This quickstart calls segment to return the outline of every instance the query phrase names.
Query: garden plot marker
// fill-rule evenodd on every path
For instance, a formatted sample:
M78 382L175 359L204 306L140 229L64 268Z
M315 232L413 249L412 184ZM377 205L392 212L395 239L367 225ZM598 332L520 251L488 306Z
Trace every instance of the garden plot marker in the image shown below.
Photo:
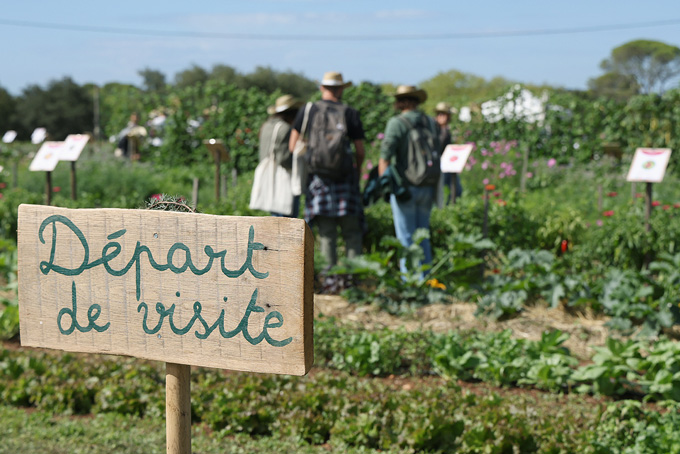
M51 205L52 185L51 173L55 168L59 160L59 155L66 142L47 141L42 144L29 166L30 171L46 171L46 205Z
M190 366L209 367L252 372L305 375L313 364L313 238L308 225L302 219L225 216L150 210L94 209L72 209L24 204L20 206L18 230L20 335L22 345L76 352L117 354L166 362L166 429L168 453L190 453Z
M665 175L666 168L670 158L671 150L666 148L661 149L651 148L638 148L635 153L627 176L627 181L634 182L646 182L645 202L646 206L645 214L646 230L650 232L651 228L650 222L653 198L652 195L652 184L662 182Z
M230 158L228 151L221 140L217 139L204 140L204 144L209 150L213 156L215 161L215 199L219 202L221 195L221 163L229 160Z

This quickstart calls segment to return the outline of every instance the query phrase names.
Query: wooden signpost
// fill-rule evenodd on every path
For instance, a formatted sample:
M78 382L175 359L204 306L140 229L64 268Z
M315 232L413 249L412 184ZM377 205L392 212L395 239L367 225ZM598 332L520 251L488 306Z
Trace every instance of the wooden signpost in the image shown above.
M265 217L236 217L162 211L106 209L70 209L33 205L20 205L18 226L20 331L22 345L78 352L117 354L166 362L166 425L168 453L186 453L191 452L189 366L209 367L254 372L305 375L313 364L313 238L308 225L301 219Z
M220 201L221 191L221 163L229 160L230 158L228 151L221 140L217 139L204 140L204 144L209 150L213 156L215 161L215 199Z

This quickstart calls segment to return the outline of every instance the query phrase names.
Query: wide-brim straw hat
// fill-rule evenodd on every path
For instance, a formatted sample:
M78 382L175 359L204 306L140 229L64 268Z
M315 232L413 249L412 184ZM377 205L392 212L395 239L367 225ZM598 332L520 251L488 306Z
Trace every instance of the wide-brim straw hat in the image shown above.
M321 80L320 85L328 87L340 87L344 88L348 87L352 85L352 81L345 82L341 73L337 72L326 72Z
M450 114L454 113L454 110L450 104L446 102L440 102L436 104L435 108L435 112L437 113L441 113Z
M278 98L276 98L275 105L267 107L267 112L271 115L284 112L290 109L297 109L301 107L302 103L298 99L291 95L284 95Z
M419 103L423 103L427 98L427 94L425 91L414 86L405 85L398 86L394 95L393 96L398 99L404 97L408 97L417 99Z

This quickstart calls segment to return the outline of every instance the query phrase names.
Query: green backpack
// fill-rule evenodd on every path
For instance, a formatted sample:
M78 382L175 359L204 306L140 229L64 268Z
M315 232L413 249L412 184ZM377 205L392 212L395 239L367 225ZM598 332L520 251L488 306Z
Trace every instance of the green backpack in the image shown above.
M436 144L436 139L433 124L431 119L422 113L420 117L414 124L403 115L398 117L402 121L409 127L408 140L407 164L404 175L408 182L415 186L434 186L438 184L441 172L440 163L440 156Z

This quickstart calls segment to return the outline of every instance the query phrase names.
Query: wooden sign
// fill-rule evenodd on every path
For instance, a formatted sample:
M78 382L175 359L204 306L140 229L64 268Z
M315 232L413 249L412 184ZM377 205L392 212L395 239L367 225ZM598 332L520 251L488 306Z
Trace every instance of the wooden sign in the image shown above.
M218 139L211 139L207 140L204 140L204 144L209 150L215 159L216 161L227 162L230 158L228 151L222 141Z
M472 150L472 144L448 144L446 147L442 155L440 163L442 173L461 173L463 170L470 154Z
M662 181L664 177L666 168L671 154L671 149L637 148L627 176L627 181L655 182L657 183Z
M71 134L66 137L64 147L60 153L59 159L65 161L77 161L79 157L89 140L89 136L81 134Z
M29 171L45 171L50 172L54 170L60 158L60 155L65 144L65 142L48 141L43 143L29 166Z
M240 217L144 210L98 209L70 209L33 205L20 205L18 227L20 328L22 345L60 349L66 351L119 354L172 363L256 372L302 375L307 373L313 362L313 237L306 223L299 219L267 217Z

